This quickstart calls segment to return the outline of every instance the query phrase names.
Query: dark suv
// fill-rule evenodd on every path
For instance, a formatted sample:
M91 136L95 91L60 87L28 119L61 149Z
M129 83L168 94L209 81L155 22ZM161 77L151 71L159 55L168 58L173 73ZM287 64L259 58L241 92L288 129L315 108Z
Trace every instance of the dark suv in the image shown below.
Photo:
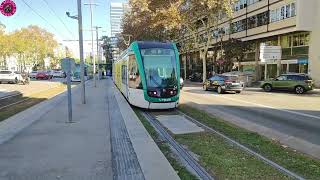
M313 84L314 86L312 79L306 74L284 74L274 79L272 79L265 81L261 84L261 88L262 88L267 92L278 89L279 90L286 90L293 91L298 94L302 94L313 89Z

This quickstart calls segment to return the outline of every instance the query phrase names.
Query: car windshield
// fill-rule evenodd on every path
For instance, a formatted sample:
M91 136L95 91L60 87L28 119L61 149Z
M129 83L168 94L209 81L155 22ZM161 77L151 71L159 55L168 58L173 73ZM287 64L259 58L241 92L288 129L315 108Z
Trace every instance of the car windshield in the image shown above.
M168 49L155 48L151 49L142 49L141 52L143 59L143 60L145 71L147 87L150 88L170 88L177 87L178 83L176 57L173 49Z

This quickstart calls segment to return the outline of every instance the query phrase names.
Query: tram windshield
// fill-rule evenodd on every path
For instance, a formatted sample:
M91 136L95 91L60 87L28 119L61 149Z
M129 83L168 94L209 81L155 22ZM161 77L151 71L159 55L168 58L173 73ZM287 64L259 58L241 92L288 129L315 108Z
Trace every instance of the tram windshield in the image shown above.
M172 88L177 87L178 83L177 70L177 65L175 53L173 49L151 48L153 49L142 49L141 52L143 60L145 70L147 87L150 88Z

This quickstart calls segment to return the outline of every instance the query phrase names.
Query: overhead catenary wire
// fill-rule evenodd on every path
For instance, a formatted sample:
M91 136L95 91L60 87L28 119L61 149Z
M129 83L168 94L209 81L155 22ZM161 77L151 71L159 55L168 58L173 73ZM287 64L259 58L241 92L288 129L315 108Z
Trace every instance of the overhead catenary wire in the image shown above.
M42 0L49 8L52 13L56 16L63 25L68 32L70 33L73 38L75 38L74 32L73 34L72 32L64 22L58 15L55 11L49 4L47 0Z
M49 25L57 32L59 32L57 28L50 23L47 19L42 16L29 5L25 0L21 0L27 7L37 15L44 21ZM60 32L59 34L63 36Z

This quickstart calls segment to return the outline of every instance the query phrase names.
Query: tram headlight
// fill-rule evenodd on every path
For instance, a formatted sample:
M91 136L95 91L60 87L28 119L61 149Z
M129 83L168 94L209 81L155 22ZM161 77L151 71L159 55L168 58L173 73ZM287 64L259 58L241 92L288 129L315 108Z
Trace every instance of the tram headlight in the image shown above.
M151 97L158 97L158 92L156 91L148 91L148 95Z

